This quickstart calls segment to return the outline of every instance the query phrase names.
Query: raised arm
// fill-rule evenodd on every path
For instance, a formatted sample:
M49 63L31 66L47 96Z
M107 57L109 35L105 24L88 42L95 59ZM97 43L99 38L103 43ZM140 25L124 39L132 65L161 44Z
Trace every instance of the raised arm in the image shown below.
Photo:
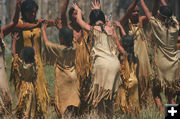
M128 8L125 14L120 20L121 24L124 25L127 23L130 16L137 4L139 0L134 0L130 6Z
M11 34L12 38L12 50L11 51L13 56L15 56L16 52L16 42L19 38L18 34L19 36L18 32L15 32Z
M69 2L69 0L64 0L64 2L61 9L61 14L60 14L62 22L63 27L64 26L67 26L67 18L66 14Z
M83 22L81 10L76 4L72 4L72 6L76 11L77 9L77 17L76 15L77 19L76 17L77 22L81 27L82 28L88 31L90 31L91 27L91 26L84 21Z
M119 21L116 21L114 22L119 29L119 31L122 36L125 36L126 34L125 30L124 29L120 23Z
M167 6L167 4L165 0L161 0L161 4L164 6Z
M118 39L118 37L115 30L114 31L114 35L116 42L117 47L120 53L121 52L123 54L125 54L125 50L124 49L121 45Z
M15 13L13 19L13 21L12 21L7 25L3 27L2 26L2 30L1 28L3 36L5 36L9 34L11 32L18 22L18 21L20 14L21 5L24 0L17 0Z
M46 43L48 40L46 31L47 23L43 23L41 27L43 38L44 43Z
M145 0L140 0L141 5L144 12L148 20L149 21L152 15L148 8L147 7L144 1Z

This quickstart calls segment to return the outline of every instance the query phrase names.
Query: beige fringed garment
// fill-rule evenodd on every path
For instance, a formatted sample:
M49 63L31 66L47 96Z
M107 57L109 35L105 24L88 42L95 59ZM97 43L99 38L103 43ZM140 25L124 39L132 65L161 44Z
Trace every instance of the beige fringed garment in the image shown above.
M2 47L0 45L0 114L4 114L4 113L8 114L11 113L12 109L12 103L11 99L12 101L10 90L8 85L6 73L5 68L4 53L4 51Z
M40 28L35 28L31 30L27 30L20 32L19 31L20 39L16 41L16 52L20 57L21 50L26 46L32 47L32 43L33 40L36 54L36 63L38 71L37 72L36 88L37 96L37 105L38 103L37 111L40 116L45 116L45 115L47 111L47 106L50 101L50 98L47 89L47 83L46 79L42 62L41 55L41 46L42 48L41 41L41 32ZM19 78L17 73L15 69L15 67L19 67L20 66L15 66L19 64L14 63L16 59L13 59L11 70L11 75L10 80L13 84L15 87L17 95L19 92L20 83L19 82ZM20 20L19 19L19 23L23 24L24 21ZM32 41L31 42L31 37L32 39Z
M174 26L170 26L167 34L167 28L166 28L164 23L156 18L155 17L151 17L150 24L150 26L152 34L152 41L154 44L154 48L153 46L154 52L154 56L155 70L157 74L157 78L160 82L162 87L171 88L175 91L178 90L180 91L180 87L178 87L174 86L180 84L178 83L180 80L179 73L180 73L178 64L179 62L177 54L177 50L176 45L178 37L179 24L178 24L177 20L173 17ZM174 83L175 85L173 85Z
M84 96L87 92L87 87L86 87L88 83L88 79L90 72L91 68L90 59L90 43L88 41L88 36L87 32L86 32L83 30L81 30L82 37L81 35L80 39L76 39L75 36L73 40L75 45L76 45L76 51L75 66L77 74L77 76L80 81L80 88L81 96L83 99L81 100L84 100ZM69 28L73 30L74 29L70 26L72 25L68 25Z
M135 63L133 62L129 63L126 55L123 60L122 65L120 66L122 81L123 82L120 86L118 90L118 92L115 103L115 109L117 112L120 108L124 113L132 112L137 113L140 111L139 101L138 86L138 81L136 75L136 70Z
M17 72L19 79L19 83L20 83L19 87L18 100L17 105L15 109L16 111L16 115L18 119L22 119L23 117L28 118L33 118L37 117L36 110L37 112L37 92L35 86L37 84L35 84L37 76L37 70L34 65L35 64L26 64L16 55L14 58L16 59L14 63L18 65L15 65L20 67L15 67L15 69L18 73Z
M117 49L114 38L111 37L113 36L110 36L93 28L92 29L90 35L91 35L91 39L93 43L91 53L92 69L92 73L91 78L92 82L90 90L87 96L87 100L89 104L94 105L92 106L97 107L99 102L102 100L112 100L114 95L117 91L119 85L120 77L120 63L117 56Z
M56 113L63 115L68 106L72 106L70 105L77 107L80 105L80 100L79 95L80 97L79 90L79 81L77 77L77 74L75 70L75 64L76 48L74 47L67 47L62 45L54 44L46 41L45 46L44 59L47 64L50 64L55 66L56 79L55 82L55 104L58 112Z
M150 100L148 101L146 100L153 96L149 94L151 92L148 92L149 88L150 88L149 85L150 80L152 80L152 70L150 64L149 55L148 57L147 43L147 39L144 32L142 25L143 24L137 23L139 24L132 24L130 20L129 21L129 35L131 35L134 39L134 53L138 60L137 67L136 75L139 82L139 86L140 98L141 99L143 103L149 103L152 101Z

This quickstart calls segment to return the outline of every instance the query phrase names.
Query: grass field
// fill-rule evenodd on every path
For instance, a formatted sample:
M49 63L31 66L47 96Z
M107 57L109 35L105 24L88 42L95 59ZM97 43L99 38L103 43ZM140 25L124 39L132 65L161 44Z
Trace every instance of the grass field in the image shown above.
M142 109L138 117L133 117L135 116L123 114L119 112L115 113L114 118L115 119L163 119L164 117L164 115L161 115L155 106L154 106L150 108L146 108ZM55 77L54 68L51 66L45 66L44 69L46 76L46 77L48 84L48 90L51 98L53 99L54 95L54 81ZM89 113L87 113L78 117L72 116L72 114L67 115L64 119L100 119L100 117L98 116L96 111L92 111ZM6 66L8 81L10 76L11 62L11 56L10 49L9 51L7 47L6 52L5 58L6 60ZM47 119L57 119L57 117L53 106L49 105L48 110L47 116L46 114ZM17 98L12 87L10 86L11 91L13 98L13 109L16 106ZM7 116L3 118L5 119L15 119L15 117L13 114L12 116ZM1 116L0 118L1 119Z

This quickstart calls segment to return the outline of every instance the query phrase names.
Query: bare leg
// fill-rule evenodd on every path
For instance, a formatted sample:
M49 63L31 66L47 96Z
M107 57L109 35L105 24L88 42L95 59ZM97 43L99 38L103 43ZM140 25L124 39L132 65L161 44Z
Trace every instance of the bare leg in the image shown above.
M155 101L157 106L161 113L165 112L164 111L164 110L161 98L157 96L156 98L155 96Z

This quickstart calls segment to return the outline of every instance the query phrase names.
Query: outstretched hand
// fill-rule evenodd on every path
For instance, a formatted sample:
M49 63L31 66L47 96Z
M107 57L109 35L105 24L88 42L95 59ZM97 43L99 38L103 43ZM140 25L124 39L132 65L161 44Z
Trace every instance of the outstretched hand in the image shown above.
M48 23L45 19L41 24L41 29L46 29L48 24Z
M92 8L92 10L97 9L101 9L100 1L98 0L94 0L94 2L91 2L92 6L91 10Z

